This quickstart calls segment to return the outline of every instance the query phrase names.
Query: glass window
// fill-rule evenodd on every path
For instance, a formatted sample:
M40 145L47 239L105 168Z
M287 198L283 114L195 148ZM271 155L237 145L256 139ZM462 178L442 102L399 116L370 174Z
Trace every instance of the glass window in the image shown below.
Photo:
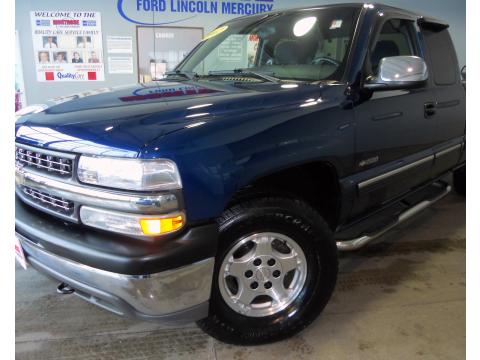
M455 51L448 30L444 29L445 30L437 31L423 30L422 32L427 48L433 72L434 81L436 85L450 85L456 83L457 79L457 73L459 67Z
M373 72L377 72L379 63L381 59L387 57L400 56L417 55L415 43L413 22L408 20L398 19L393 19L385 22L381 30L376 43L371 52L370 60Z
M344 6L303 11L289 12L279 15L272 15L266 18L262 16L241 19L230 22L214 31L189 57L178 70L195 73L201 76L207 76L212 72L218 71L247 70L260 72L283 79L313 81L330 79L339 80L343 74L350 44L359 12L359 7Z

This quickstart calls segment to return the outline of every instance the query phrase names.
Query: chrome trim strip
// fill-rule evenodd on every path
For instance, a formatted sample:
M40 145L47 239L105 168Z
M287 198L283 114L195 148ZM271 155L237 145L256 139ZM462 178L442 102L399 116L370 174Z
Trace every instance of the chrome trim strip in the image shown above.
M20 234L16 233L25 251L27 262L31 258L52 271L101 291L115 296L124 301L141 314L152 316L164 315L188 309L209 300L211 288L214 264L214 258L209 258L196 263L175 269L154 274L140 275L128 275L114 273L84 265L56 255L47 251L40 246L32 242Z
M400 214L395 222L389 225L384 228L373 234L364 235L354 239L342 241L337 241L336 243L338 251L351 251L356 250L364 246L368 243L384 234L407 220L411 218L415 215L441 199L447 195L451 190L451 186L446 184L443 192L437 196L429 200L425 200L410 208L406 210Z
M363 189L387 178L408 170L430 161L433 161L435 155L431 155L424 158L396 169L390 171L380 175L364 181L359 183L358 186L359 189Z
M159 213L167 213L175 211L179 209L179 203L177 197L173 194L144 195L140 194L125 193L90 187L74 183L57 180L31 172L24 168L16 167L15 176L16 184L30 187L38 191L45 192L51 195L63 198L79 205L85 205L98 206L102 208L148 214Z
M440 157L456 150L460 148L462 148L463 145L462 144L458 144L453 146L438 152L435 154L436 158Z

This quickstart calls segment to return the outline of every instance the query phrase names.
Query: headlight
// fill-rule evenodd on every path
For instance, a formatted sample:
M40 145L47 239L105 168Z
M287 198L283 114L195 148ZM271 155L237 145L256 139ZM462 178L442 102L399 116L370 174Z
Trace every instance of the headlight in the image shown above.
M173 161L166 159L144 160L86 156L81 156L78 165L78 177L81 182L96 185L128 190L145 191L181 189L181 179L176 165Z

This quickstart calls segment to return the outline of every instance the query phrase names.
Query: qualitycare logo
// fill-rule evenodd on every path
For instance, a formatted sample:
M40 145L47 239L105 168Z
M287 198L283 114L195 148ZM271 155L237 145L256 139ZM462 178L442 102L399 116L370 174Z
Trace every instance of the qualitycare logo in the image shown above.
M198 16L193 14L253 15L254 14L272 11L275 0L257 0L253 1L237 0L117 0L117 11L123 18L130 22L141 25L162 25L178 23ZM167 21L157 22L154 15L166 13L170 15L179 14L181 18L171 21Z
M63 79L80 80L84 80L85 78L85 74L76 72L75 73L67 72L57 72L56 74L58 79L62 80Z

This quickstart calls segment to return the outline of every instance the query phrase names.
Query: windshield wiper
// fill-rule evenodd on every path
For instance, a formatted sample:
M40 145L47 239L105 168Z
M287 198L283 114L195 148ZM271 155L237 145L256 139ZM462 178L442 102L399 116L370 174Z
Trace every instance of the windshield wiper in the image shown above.
M169 71L164 74L167 76L173 76L177 75L178 76L182 76L190 80L195 80L198 78L198 74L194 72L185 71L179 70L175 70L173 71Z
M225 70L213 71L209 71L208 75L211 76L240 76L251 77L252 75L263 80L277 84L281 82L281 80L280 79L270 75L264 73L246 69L235 69L233 70Z

